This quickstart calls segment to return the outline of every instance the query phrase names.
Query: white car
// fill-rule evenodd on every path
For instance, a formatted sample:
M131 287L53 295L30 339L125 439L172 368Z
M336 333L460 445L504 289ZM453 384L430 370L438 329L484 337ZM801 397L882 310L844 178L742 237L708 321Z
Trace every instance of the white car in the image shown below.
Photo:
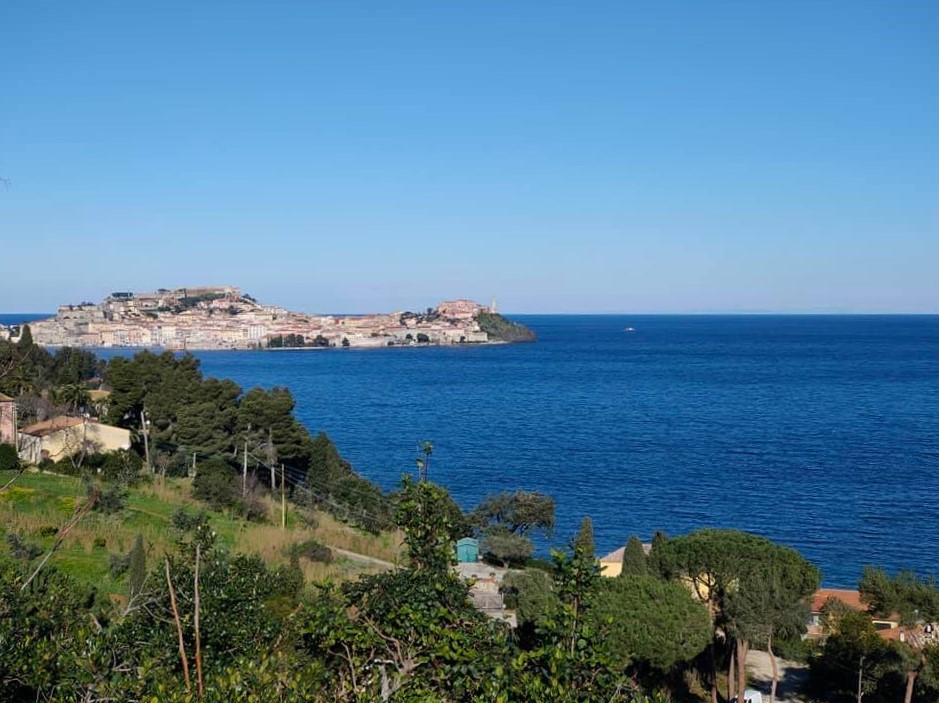
M746 689L744 695L744 703L763 703L762 698L762 694L758 691L750 689ZM732 698L730 703L737 703L737 697Z

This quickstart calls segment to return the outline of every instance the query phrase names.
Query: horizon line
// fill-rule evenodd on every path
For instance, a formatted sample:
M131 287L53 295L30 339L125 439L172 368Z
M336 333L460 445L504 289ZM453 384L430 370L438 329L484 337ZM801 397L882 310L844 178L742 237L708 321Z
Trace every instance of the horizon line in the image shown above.
M640 316L808 316L939 316L939 310L927 312L898 310L894 311L833 310L755 310L655 311L573 311L535 312L519 311L499 312L505 316L587 316L594 317L635 315ZM299 314L318 316L356 316L390 314L386 312L300 312ZM0 312L0 316L42 316L55 317L57 312L33 312L15 311L13 312Z

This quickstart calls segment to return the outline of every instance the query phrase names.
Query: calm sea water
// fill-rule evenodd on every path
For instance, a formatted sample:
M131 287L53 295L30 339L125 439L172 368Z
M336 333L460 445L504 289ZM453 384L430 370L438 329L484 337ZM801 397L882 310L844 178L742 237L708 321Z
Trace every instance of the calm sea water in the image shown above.
M312 430L325 429L357 470L389 489L411 468L418 440L434 441L431 477L448 488L465 508L492 492L521 488L545 491L557 500L558 522L554 543L566 541L585 514L593 517L598 552L612 551L634 533L647 540L658 528L674 535L705 526L734 527L759 533L798 549L822 568L826 585L854 586L865 563L939 573L939 316L519 316L540 335L534 345L412 349L197 353L207 374L230 378L244 386L289 386L297 400L299 418Z

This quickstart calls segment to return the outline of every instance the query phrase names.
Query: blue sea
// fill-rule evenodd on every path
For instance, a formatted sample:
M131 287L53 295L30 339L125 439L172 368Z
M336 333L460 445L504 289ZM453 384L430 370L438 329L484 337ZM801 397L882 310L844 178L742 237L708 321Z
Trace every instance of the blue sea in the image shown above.
M647 541L657 529L674 536L703 526L732 527L759 533L800 550L823 570L826 585L854 587L865 564L939 574L939 316L631 316L518 316L540 335L536 344L472 347L357 350L197 353L206 374L233 379L244 387L282 385L293 390L300 419L313 431L326 430L357 470L389 489L413 466L417 443L428 438L434 445L430 477L448 488L463 507L471 507L489 493L520 488L544 491L556 498L558 522L552 543L564 544L585 514L593 518L598 552L615 550L633 533Z

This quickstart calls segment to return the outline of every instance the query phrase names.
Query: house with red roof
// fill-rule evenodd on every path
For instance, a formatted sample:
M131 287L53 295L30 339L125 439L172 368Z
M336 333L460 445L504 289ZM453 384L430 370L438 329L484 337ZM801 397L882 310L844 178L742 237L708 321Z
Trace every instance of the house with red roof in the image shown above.
M902 639L899 615L895 614L885 617L880 617L872 614L866 604L862 602L860 592L856 590L822 588L815 593L812 600L810 618L807 628L807 638L818 639L824 637L826 619L830 617L826 610L826 606L834 602L854 611L869 614L880 637L889 640L895 640Z

